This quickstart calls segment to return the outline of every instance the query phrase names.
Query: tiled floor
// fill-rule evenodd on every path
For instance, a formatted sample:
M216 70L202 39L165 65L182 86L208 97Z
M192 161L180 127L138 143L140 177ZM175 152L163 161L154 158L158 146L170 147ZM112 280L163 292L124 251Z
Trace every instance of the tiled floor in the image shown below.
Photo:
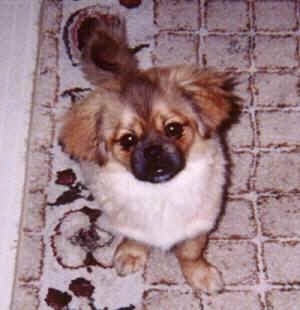
M256 309L297 310L300 306L300 171L299 140L300 102L296 91L300 66L299 42L300 26L300 1L257 1L251 0L229 1L182 1L155 0L143 2L141 8L130 10L122 9L127 18L130 41L133 45L137 43L149 43L150 47L139 54L143 67L151 64L162 65L182 63L197 63L203 67L216 67L236 75L242 81L237 90L244 99L240 121L229 132L228 141L233 167L227 210L217 230L213 233L206 256L222 271L227 289L219 296L195 295L185 284L174 256L154 250L144 272L122 280L107 266L114 242L95 254L97 262L90 266L84 254L70 257L63 249L57 254L58 243L65 237L58 233L64 223L73 218L88 218L82 206L96 207L83 192L71 202L64 204L58 200L67 188L57 181L57 173L72 167L77 174L72 182L82 181L74 163L64 156L53 140L54 148L44 153L45 146L51 146L50 135L37 140L33 153L37 160L45 158L51 161L50 173L53 179L50 183L46 176L31 183L32 188L48 185L48 201L42 201L44 191L31 192L34 202L34 211L40 205L41 214L34 214L28 205L24 223L24 242L20 252L25 258L17 279L20 286L20 295L32 303L41 304L41 309L48 309L46 302L55 293L59 296L68 296L68 301L75 305L83 301L69 288L80 275L98 292L88 301L100 307L108 306L114 310L122 305L136 304L136 309L199 309L252 310ZM69 17L78 10L99 2L86 0L76 1L66 0L61 2L47 2L55 7L57 18L48 18L45 24L49 27L43 42L47 48L41 63L43 75L39 80L48 97L50 104L41 105L39 126L47 130L47 123L53 121L70 103L69 97L60 96L63 92L86 87L77 67L72 66L61 37L57 37L59 27L64 28ZM26 255L34 249L38 258L33 265ZM119 1L102 1L103 5L119 7ZM44 92L36 94L42 100ZM59 84L55 79L56 75L60 77ZM40 173L36 166L33 173ZM16 303L16 309L23 309ZM73 183L67 186L72 189Z
M0 309L7 310L9 306L14 275L15 260L22 201L23 187L25 175L25 162L28 130L29 124L33 83L37 49L38 27L38 21L41 1L18 1L8 1L0 1L0 64L1 72L0 95L0 193L1 197L0 226L0 270L1 274L0 283L1 296L0 301Z

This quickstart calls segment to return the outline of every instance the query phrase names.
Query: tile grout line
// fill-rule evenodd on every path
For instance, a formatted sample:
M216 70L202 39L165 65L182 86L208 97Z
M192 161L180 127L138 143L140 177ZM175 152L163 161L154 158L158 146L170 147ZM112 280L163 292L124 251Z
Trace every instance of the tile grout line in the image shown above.
M255 3L253 0L249 0L248 4L248 8L250 32L250 44L249 48L250 66L250 81L251 85L250 87L251 95L250 114L253 127L253 151L254 161L252 169L250 176L250 186L252 193L252 200L254 216L256 224L256 237L252 241L256 246L257 253L256 254L258 273L258 285L255 286L259 294L261 303L263 308L267 310L266 289L266 277L264 272L265 268L263 256L263 241L262 224L260 220L258 206L258 195L255 190L256 172L258 161L258 155L259 151L257 148L259 139L258 135L258 131L256 115L257 112L254 92L255 88L255 77L256 67L254 51L256 42L255 41L257 34L255 28Z
M198 15L200 20L198 23L199 29L196 33L198 33L199 39L199 48L197 52L198 63L201 67L206 68L207 66L207 62L205 48L205 36L206 36L208 32L206 22L206 0L199 0L198 4L199 6L200 14ZM209 303L209 298L205 293L201 292L199 293L201 305L201 309L204 310L208 307Z
M298 1L296 1L295 8L296 14L295 12L296 22L296 32L295 30L297 44L296 51L296 57L298 60L298 68L297 68L299 71L300 61L300 2Z
M296 289L300 288L298 285L276 284L272 282L268 282L266 270L266 262L264 259L264 244L265 240L272 241L272 237L268 235L264 235L264 221L261 219L259 201L261 197L265 196L276 195L276 193L269 192L267 193L259 192L255 189L256 185L255 178L258 167L259 154L265 151L272 152L278 151L273 145L268 145L264 147L260 147L259 138L257 112L262 111L269 111L268 108L256 106L255 87L256 82L254 78L258 70L256 69L254 55L255 41L255 37L259 32L255 30L254 20L255 16L254 7L254 0L247 0L249 14L249 7L251 11L251 30L245 34L249 36L250 44L247 51L250 59L250 69L245 72L249 73L250 79L249 83L250 87L248 91L251 96L251 101L248 112L251 115L253 138L251 145L244 147L232 147L233 152L247 152L252 154L253 160L250 169L250 175L247 176L250 184L249 188L243 193L238 194L232 193L228 196L243 198L251 202L255 228L252 237L241 241L251 243L255 249L253 257L255 264L254 272L256 281L251 281L248 285L239 283L238 285L231 284L227 284L225 292L248 291L254 293L260 302L261 306L259 309L268 309L268 291L292 288ZM199 31L190 31L190 34L197 35L199 40L196 52L196 59L200 65L204 62L202 56L205 55L205 50L201 50L205 44L205 37L213 33L207 31L206 25L205 12L205 0L198 0L198 7L199 11L198 16L200 20L198 24ZM156 289L176 290L186 292L184 291L192 292L189 287L180 285L170 286L159 286L144 283L147 292L149 288ZM200 309L209 309L210 297L202 293L199 296ZM299 111L299 106L294 107L287 107L287 111ZM280 241L284 241L285 239L273 236L273 240ZM289 192L282 195L297 195L300 193ZM221 242L225 241L229 242L236 241L235 239L230 240L220 238ZM279 147L279 152L289 149L288 147ZM299 48L299 41L297 37L297 45ZM289 242L293 238L286 238ZM203 44L199 45L201 39ZM271 70L265 69L268 73ZM295 238L296 242L300 238ZM298 9L298 18L300 13ZM284 109L279 107L280 111Z
M267 309L267 299L266 292L270 289L270 285L268 285L265 272L265 265L263 255L263 247L264 239L268 239L263 236L262 227L259 214L258 205L258 201L260 194L255 191L255 178L259 152L263 150L259 143L258 131L256 115L258 110L264 110L266 109L256 107L254 94L255 86L255 74L259 71L279 71L277 70L261 70L257 68L256 69L254 52L255 46L255 39L256 35L272 35L276 36L283 35L294 35L296 32L259 32L255 30L255 14L254 1L249 0L248 4L249 14L250 28L248 32L239 33L250 37L249 38L249 50L250 66L248 70L246 70L250 75L251 103L248 109L253 126L253 132L254 146L246 149L252 153L254 157L252 170L250 176L250 192L246 194L247 198L252 197L251 202L252 200L253 209L257 232L255 238L248 240L256 245L257 253L256 255L258 272L258 284L244 287L259 293L261 303L264 309ZM205 1L201 0L201 20L200 31L198 31L201 43L200 48L205 48L205 36L207 36L208 32L205 22ZM205 56L205 52L199 50L199 58L204 66L206 66ZM205 294L201 294L201 298L203 302L204 309L207 304L207 298ZM298 111L298 107L289 107L285 110ZM224 33L215 33L210 30L209 35L224 35ZM235 33L227 33L227 35L237 35L236 31ZM242 289L243 285L238 287ZM282 69L278 70L282 72ZM289 71L292 69L286 69ZM269 150L269 147L265 149Z
M198 24L199 24L199 29L198 33L199 37L199 44L198 55L199 65L203 66L205 69L206 65L206 56L204 50L205 45L205 41L204 39L207 32L207 28L205 24L206 23L205 0L199 0L199 8L200 12L199 17L200 20Z
M206 7L205 0L199 0L198 3L199 7L198 20L198 28L199 30L193 33L198 33L199 39L199 44L197 53L198 65L200 65L200 67L206 68L206 64L205 45L205 36L207 32L205 13L206 15L205 9ZM201 307L202 310L205 310L208 303L208 298L206 294L202 292L199 293Z

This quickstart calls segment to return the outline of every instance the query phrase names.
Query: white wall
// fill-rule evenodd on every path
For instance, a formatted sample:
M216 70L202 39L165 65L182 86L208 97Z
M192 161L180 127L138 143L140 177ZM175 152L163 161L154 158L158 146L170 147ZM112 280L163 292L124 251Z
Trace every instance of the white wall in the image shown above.
M0 290L1 294L0 305L1 310L9 309L13 283L18 234L21 211L23 188L25 173L25 168L27 137L29 126L33 80L36 60L38 39L38 28L41 0L0 0L0 200Z

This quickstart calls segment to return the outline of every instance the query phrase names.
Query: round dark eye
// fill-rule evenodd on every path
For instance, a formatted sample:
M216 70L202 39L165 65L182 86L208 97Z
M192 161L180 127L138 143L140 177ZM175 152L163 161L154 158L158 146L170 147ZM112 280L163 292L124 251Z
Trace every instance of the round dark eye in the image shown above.
M126 134L122 136L119 141L120 145L124 148L122 149L128 150L137 143L138 139L137 138L134 134Z
M177 138L177 139L181 137L183 133L183 125L177 122L171 122L165 126L165 132L168 137L172 137Z

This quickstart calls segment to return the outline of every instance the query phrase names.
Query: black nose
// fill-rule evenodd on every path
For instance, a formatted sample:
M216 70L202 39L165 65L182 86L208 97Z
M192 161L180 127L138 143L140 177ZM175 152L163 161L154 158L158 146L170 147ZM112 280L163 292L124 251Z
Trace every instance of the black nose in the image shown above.
M159 183L167 181L173 178L177 173L183 169L185 161L182 153L173 144L163 141L163 139L157 139L160 141L152 141L146 140L138 143L133 151L131 159L131 163L132 171L134 175L138 180L145 181L153 183Z
M161 145L153 145L146 147L144 150L144 156L146 160L160 160L162 156L163 152L163 149Z

